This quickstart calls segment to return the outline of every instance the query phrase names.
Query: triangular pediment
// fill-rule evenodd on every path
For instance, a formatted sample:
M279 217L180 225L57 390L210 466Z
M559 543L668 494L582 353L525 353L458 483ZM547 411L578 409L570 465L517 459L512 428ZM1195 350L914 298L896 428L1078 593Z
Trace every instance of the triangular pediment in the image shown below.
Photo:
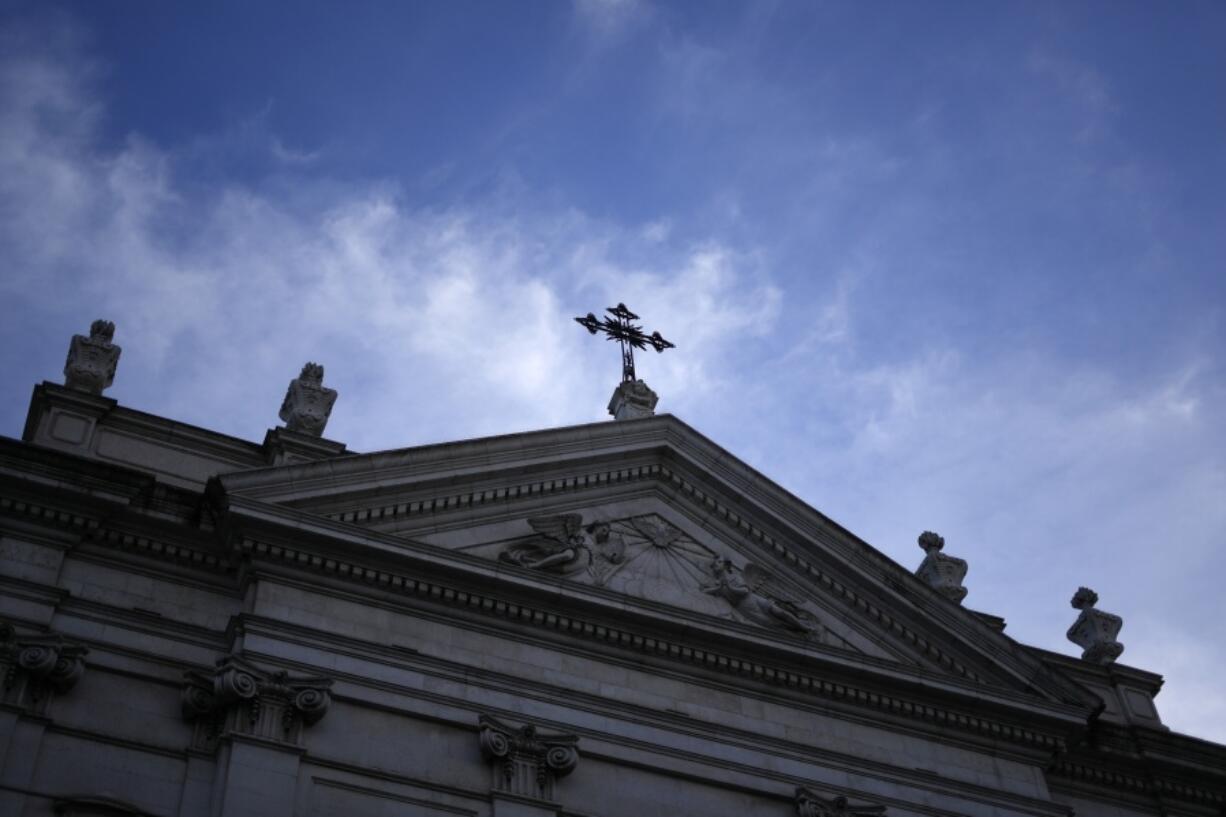
M1078 692L1021 647L970 612L940 596L905 569L672 416L664 415L644 420L612 422L391 451L222 475L214 487L229 502L293 515L295 527L309 527L313 518L330 530L352 528L380 538L383 553L402 547L486 571L506 582L546 580L571 594L662 617L682 616L753 637L794 642L796 648L861 657L878 667L884 662L1062 702L1077 700Z

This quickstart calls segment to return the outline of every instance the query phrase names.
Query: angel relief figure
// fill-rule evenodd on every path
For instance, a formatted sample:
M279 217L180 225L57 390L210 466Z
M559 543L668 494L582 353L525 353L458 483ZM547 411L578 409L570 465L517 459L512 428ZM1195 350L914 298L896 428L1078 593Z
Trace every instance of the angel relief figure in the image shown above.
M525 567L567 574L584 569L589 564L591 556L583 526L583 516L576 513L529 518L527 523L540 536L530 541L511 545L499 554L499 559Z
M745 565L744 571L739 571L728 559L717 557L710 564L710 570L713 581L701 587L704 592L724 598L740 613L753 622L769 626L781 626L791 631L808 635L815 631L814 625L807 620L808 616L793 602L782 597L771 588L771 574L751 563Z

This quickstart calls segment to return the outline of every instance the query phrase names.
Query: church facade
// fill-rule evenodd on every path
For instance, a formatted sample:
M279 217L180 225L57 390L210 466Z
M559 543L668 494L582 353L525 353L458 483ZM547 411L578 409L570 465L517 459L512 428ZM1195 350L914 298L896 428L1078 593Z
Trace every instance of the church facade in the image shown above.
M35 386L22 439L0 438L0 815L561 817L833 817L840 815L1041 817L1226 814L1226 747L1167 730L1154 707L1161 677L1120 663L1119 617L1097 609L1093 590L1073 588L1070 637L1084 649L1081 659L1047 652L1011 640L999 619L963 607L965 562L944 552L941 537L924 532L918 570L898 565L673 416L654 414L655 396L637 379L618 387L606 422L358 455L323 435L336 395L312 363L290 384L278 426L257 444L137 411L104 396L120 357L108 323L72 340L64 383Z

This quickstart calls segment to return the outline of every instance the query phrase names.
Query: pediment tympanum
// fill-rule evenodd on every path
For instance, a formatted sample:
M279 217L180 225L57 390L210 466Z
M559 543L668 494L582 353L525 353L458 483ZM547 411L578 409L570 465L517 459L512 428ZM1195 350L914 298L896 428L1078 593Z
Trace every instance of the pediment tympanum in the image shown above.
M567 513L526 519L533 534L507 543L481 549L487 554L524 568L556 574L580 583L593 585L651 601L680 607L696 612L793 632L798 635L820 639L821 628L815 616L784 592L768 571L750 562L739 564L706 546L658 514L652 513L586 522L582 513Z

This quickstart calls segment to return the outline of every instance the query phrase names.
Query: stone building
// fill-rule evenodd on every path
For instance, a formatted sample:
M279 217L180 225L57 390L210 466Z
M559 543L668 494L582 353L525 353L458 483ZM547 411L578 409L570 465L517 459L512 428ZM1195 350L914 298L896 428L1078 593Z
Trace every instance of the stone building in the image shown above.
M291 383L278 426L257 444L141 412L103 396L120 356L109 323L73 339L64 385L36 385L21 440L0 438L0 676L0 815L67 815L435 817L790 817L962 815L1111 817L1226 814L1226 747L1168 731L1153 705L1161 677L1118 663L1120 618L1096 609L1093 591L1077 590L1070 636L1086 651L1080 660L1018 644L1003 632L1003 621L962 607L965 562L943 552L941 537L925 532L918 571L895 563L673 416L651 414L655 396L638 383L625 390L639 408L607 422L363 454L322 436L336 395L312 363Z

